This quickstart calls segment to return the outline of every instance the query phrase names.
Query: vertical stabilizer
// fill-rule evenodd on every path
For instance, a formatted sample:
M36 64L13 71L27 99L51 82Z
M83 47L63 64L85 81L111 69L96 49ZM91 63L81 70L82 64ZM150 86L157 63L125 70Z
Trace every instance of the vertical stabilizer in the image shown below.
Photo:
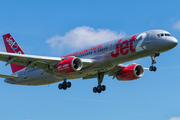
M3 34L3 38L6 49L6 51L12 53L25 54L17 43L9 33L4 35ZM13 74L14 73L26 67L24 66L22 66L10 63L12 64L10 64L11 66Z

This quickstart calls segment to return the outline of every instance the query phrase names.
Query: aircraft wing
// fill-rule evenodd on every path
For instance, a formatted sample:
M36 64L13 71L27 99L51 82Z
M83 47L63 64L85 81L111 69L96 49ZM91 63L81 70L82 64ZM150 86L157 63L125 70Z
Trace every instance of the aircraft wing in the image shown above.
M118 71L120 71L124 69L125 67L136 64L137 63L134 63L126 65L120 64L116 65L116 66L109 70L104 71L104 74L109 76L113 76L113 80L116 76ZM83 77L83 79L89 79L94 78L98 78L98 74L94 74L90 75ZM150 68L143 68L148 70Z
M104 71L105 76L106 75L113 76L113 78L116 76L117 72L123 69L129 65L125 65L119 64L113 68L109 70ZM94 74L90 75L83 77L83 79L87 79L96 78L98 77L98 74Z
M38 68L44 69L44 72L47 72L53 74L53 70L52 72L54 65L55 65L61 61L62 61L62 58L60 57L55 57L39 56L34 55L20 54L14 53L0 52L0 60L8 63L5 64L7 65L11 63L23 66L26 66L26 69L37 67ZM85 66L87 66L93 63L93 60L89 59L81 59L81 60Z

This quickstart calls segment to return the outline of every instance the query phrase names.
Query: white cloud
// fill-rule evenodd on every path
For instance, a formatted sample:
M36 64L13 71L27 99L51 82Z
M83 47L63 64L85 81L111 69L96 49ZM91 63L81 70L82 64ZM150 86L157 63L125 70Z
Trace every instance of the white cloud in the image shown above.
M91 27L87 26L81 26L83 27L78 27L74 29L73 29L68 32L63 36L61 36L57 35L52 37L45 42L51 45L49 46L55 51L60 52L71 49L72 50L79 50L84 48L82 47L86 47L100 44L111 40L118 39L124 36L125 36L125 34L124 32L120 32L112 31L108 29L95 29Z
M180 20L179 20L174 24L173 28L174 26L174 29L176 29L180 30Z
M180 117L174 117L170 119L168 120L180 120Z

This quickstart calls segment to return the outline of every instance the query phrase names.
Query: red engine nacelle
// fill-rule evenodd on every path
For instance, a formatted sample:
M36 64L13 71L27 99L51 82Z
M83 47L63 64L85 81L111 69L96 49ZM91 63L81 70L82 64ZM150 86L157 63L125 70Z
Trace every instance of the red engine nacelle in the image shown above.
M57 73L62 74L68 74L76 72L80 70L81 70L83 65L81 60L79 58L73 57L71 58L69 58L64 60L60 62L55 66L53 71L57 74Z
M139 78L143 76L144 72L144 70L142 66L137 64L133 64L135 65L131 65L126 67L122 70L117 73L116 78L119 80L125 81L130 80L134 80Z

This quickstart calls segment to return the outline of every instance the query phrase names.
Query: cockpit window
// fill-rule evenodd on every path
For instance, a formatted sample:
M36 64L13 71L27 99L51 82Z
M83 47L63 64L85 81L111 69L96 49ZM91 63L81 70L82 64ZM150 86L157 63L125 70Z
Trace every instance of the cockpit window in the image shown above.
M166 33L165 36L171 36L171 35Z
M162 34L157 34L157 37L170 36L172 35L168 33L160 33Z

